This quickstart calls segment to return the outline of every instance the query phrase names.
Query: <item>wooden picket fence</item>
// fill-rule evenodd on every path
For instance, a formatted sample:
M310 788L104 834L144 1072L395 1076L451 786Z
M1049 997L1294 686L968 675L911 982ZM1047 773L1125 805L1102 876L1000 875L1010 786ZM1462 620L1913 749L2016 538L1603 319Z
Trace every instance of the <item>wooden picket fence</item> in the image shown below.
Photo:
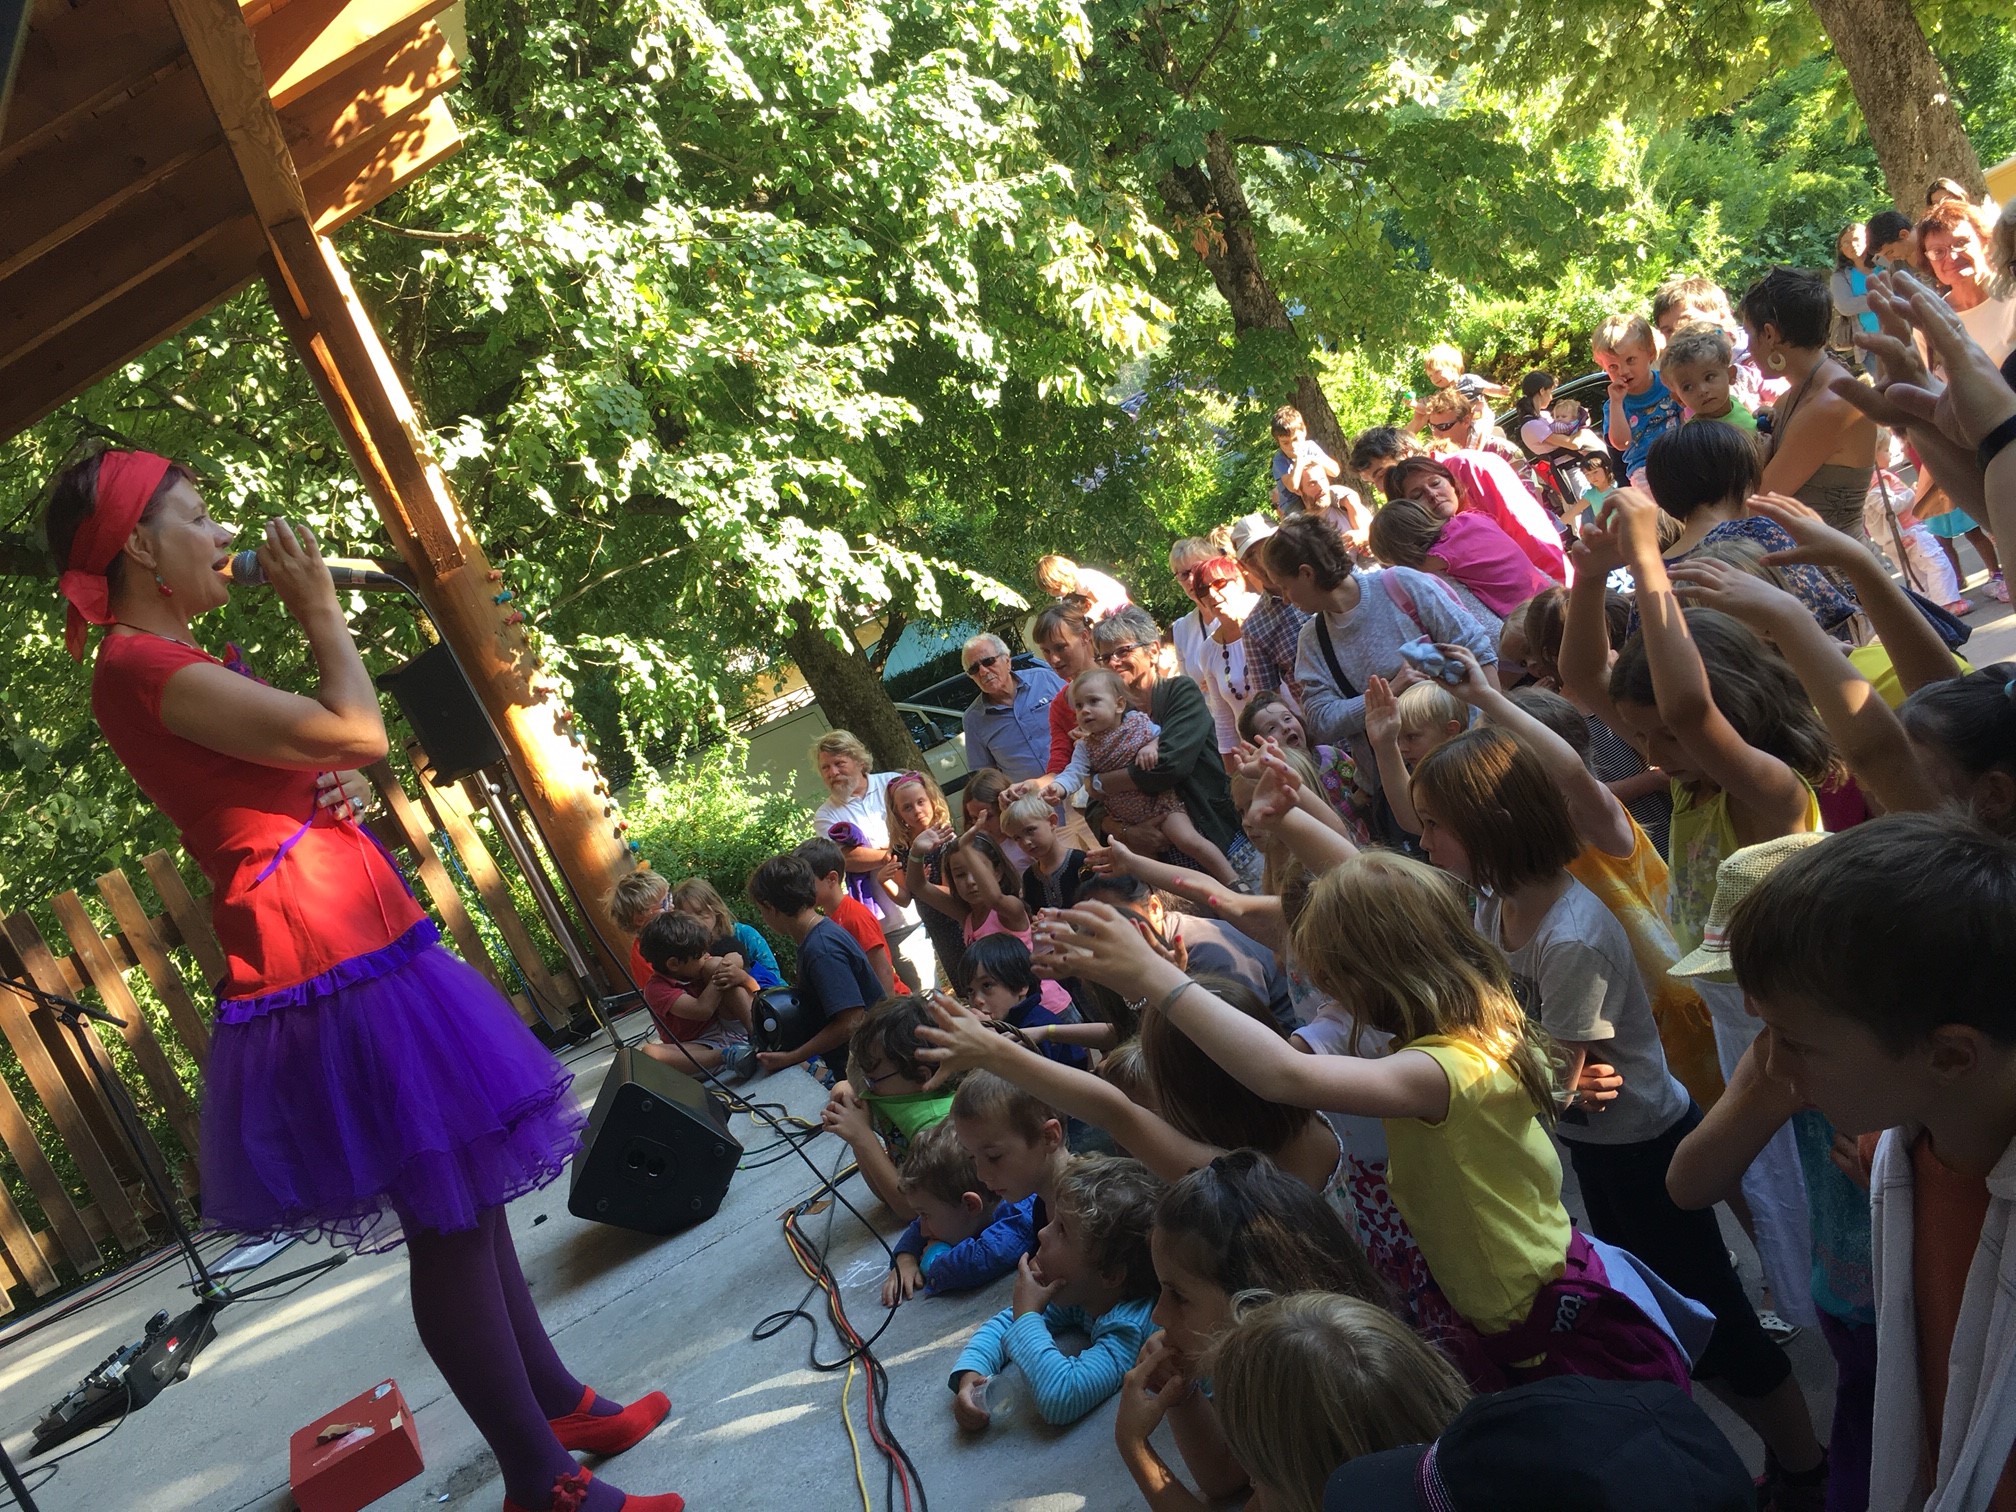
M0 973L29 979L47 992L96 1002L125 1023L119 1031L132 1055L125 1084L149 1122L169 1128L188 1156L172 1171L151 1134L136 1154L69 1031L49 1010L12 991L0 989L0 1040L17 1060L72 1173L69 1182L60 1176L29 1114L4 1079L0 1081L0 1148L40 1212L39 1228L0 1180L0 1314L13 1309L16 1289L39 1298L111 1261L159 1244L166 1228L137 1161L146 1158L170 1189L196 1200L199 1110L128 982L139 971L166 1009L167 1029L200 1070L210 1044L211 984L227 971L204 896L193 892L172 854L157 850L141 862L161 910L150 915L126 872L115 869L96 879L97 892L117 928L104 935L75 890L47 900L69 948L56 949L27 911L10 912L0 926ZM408 746L416 794L409 795L388 761L367 771L381 801L369 827L395 855L403 854L456 950L506 994L527 1024L564 1021L584 997L572 974L548 970L537 944L545 922L521 916L506 878L476 828L482 800L475 783L434 786L422 751ZM501 971L450 875L450 863L459 866L507 949L513 969Z

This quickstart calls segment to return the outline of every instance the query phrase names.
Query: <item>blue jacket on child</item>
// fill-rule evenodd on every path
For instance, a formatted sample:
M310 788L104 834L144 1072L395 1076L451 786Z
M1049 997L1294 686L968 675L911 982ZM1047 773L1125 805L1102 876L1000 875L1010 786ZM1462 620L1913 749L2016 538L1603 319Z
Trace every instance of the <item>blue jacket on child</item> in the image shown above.
M923 1273L926 1293L931 1295L977 1288L1015 1271L1020 1256L1035 1252L1037 1231L1032 1212L1037 1199L1033 1195L1016 1203L1000 1202L982 1233L947 1248L924 1266ZM922 1256L928 1247L917 1220L912 1219L894 1244L893 1253Z
M1124 1300L1096 1320L1080 1308L1054 1306L1018 1317L1006 1308L983 1324L955 1362L948 1384L955 1389L960 1375L970 1371L992 1378L1010 1361L1022 1368L1044 1421L1058 1426L1074 1422L1119 1390L1124 1376L1134 1364L1151 1325L1153 1298ZM1055 1343L1054 1331L1072 1327L1090 1333L1091 1343L1076 1356L1065 1355Z

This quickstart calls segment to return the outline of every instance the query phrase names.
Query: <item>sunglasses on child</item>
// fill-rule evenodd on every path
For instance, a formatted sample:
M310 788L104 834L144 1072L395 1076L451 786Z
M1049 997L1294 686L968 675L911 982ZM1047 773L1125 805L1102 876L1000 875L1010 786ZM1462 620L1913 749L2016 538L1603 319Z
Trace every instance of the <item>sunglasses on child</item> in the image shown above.
M1443 433L1451 430L1464 423L1463 418L1459 417L1444 421L1430 421L1431 428L1438 433Z

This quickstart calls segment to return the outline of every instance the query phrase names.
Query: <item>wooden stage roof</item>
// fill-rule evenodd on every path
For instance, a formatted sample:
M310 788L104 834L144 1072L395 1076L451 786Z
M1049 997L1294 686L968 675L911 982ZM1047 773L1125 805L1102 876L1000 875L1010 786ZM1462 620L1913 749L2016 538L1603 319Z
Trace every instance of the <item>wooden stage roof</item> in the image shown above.
M284 218L303 217L314 232L327 234L454 150L461 138L440 94L457 80L457 62L436 19L451 0L33 0L0 133L0 437L11 436L207 311L267 269L268 232Z

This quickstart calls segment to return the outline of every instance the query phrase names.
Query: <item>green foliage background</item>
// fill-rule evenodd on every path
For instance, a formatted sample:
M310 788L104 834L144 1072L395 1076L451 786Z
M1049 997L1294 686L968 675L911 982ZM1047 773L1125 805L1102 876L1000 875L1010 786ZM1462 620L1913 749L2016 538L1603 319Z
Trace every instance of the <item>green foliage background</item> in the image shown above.
M1804 6L1765 0L1676 8L1623 0L1573 0L1542 12L1511 4L1195 0L471 0L464 84L450 97L468 145L339 238L469 513L612 767L636 768L638 824L732 891L757 837L788 829L778 798L739 794L732 747L666 788L662 774L721 737L778 655L792 606L835 628L881 614L1013 622L1045 548L1116 568L1151 604L1167 597L1166 544L1263 504L1270 412L1296 364L1313 360L1347 429L1404 414L1422 347L1446 334L1497 378L1586 371L1588 328L1674 271L1705 271L1735 290L1773 261L1826 266L1838 228L1886 202L1845 78ZM383 553L384 539L301 368L254 288L0 448L0 530L31 530L45 481L80 442L143 444L189 460L223 517L300 516L343 552ZM97 740L46 579L0 578L0 896L20 908L174 841ZM1215 132L1235 142L1268 273L1297 323L1294 338L1238 339L1198 254L1215 229L1172 218L1157 187ZM2016 151L2016 47L2006 6L1929 0L1920 7L1984 162ZM246 597L205 628L283 683L301 674L299 645L269 601ZM368 662L382 671L420 646L402 605L359 597L352 606Z

